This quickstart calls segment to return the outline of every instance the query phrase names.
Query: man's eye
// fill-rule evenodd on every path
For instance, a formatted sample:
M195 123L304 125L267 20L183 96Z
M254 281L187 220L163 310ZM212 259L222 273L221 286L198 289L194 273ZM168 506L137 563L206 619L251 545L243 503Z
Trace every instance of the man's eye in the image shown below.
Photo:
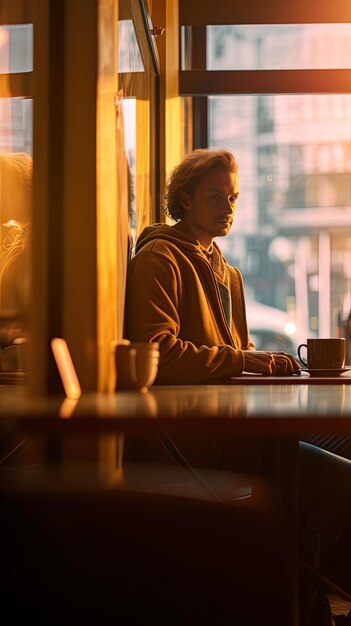
M230 204L235 204L237 200L237 197L235 196L230 196L229 199Z
M217 201L219 198L218 194L212 194L212 197L211 195L212 200Z

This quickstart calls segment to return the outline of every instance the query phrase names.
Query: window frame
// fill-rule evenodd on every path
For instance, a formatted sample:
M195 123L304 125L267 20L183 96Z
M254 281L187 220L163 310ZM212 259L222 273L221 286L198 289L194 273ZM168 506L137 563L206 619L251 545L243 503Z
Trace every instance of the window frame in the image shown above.
M32 80L33 72L22 72L20 73L6 73L0 75L0 98L14 97L33 98L33 89ZM0 5L0 24L5 26L10 25L16 25L33 24L33 4L32 0L24 0L14 3L9 0L1 0Z
M206 69L206 29L207 25L294 24L324 24L351 23L351 5L349 0L339 0L323 5L312 0L288 0L284 2L251 0L234 4L228 2L204 3L199 0L179 0L179 14L180 40L182 44L181 27L193 27L186 30L187 43L190 49L191 62L180 59L179 88L180 96L193 100L193 116L192 125L193 149L208 146L208 96L243 95L324 94L351 94L351 69L336 69L232 70L223 71ZM319 294L318 312L323 304L322 289ZM198 45L199 33L202 33L201 47ZM331 316L327 322L330 326ZM324 329L320 325L319 332ZM197 128L203 129L198 133Z
M181 96L205 97L209 95L248 94L321 93L351 93L351 69L305 70L228 70L224 71L206 70L206 25L295 24L351 23L351 3L347 0L335 0L325 6L306 0L297 0L280 3L269 0L265 3L255 0L236 4L234 9L230 3L204 3L199 0L194 0L190 3L185 0L179 0L180 28L192 26L196 37L189 36L194 69L181 69L179 75L179 91ZM199 31L202 32L202 41L199 49Z

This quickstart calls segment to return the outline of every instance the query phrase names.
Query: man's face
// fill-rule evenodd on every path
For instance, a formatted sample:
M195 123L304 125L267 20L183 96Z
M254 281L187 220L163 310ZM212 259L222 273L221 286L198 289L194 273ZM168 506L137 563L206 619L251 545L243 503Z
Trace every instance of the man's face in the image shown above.
M236 207L236 203L239 193L238 173L230 173L224 169L216 168L205 174L198 184L192 196L186 193L183 195L183 206L186 212L183 221L203 246L208 247L211 243L213 238L227 235L231 227Z

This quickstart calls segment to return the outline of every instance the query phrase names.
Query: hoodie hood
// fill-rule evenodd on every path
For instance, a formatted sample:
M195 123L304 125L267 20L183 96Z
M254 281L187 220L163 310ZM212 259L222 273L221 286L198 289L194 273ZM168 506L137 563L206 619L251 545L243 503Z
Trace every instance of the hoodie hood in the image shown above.
M171 226L161 223L155 223L145 228L137 239L136 246L136 253L138 253L143 246L152 241L159 239L163 239L168 241L181 248L185 248L194 252L201 251L201 247L198 241L193 237L177 228L177 224Z
M176 224L172 226L160 223L155 223L145 228L140 235L136 243L135 253L137 254L146 245L157 240L165 240L171 243L186 254L194 254L203 258L209 261L209 256L199 242L193 236L178 228ZM211 265L217 279L222 282L226 282L227 263L222 254L217 244L213 242L212 260Z

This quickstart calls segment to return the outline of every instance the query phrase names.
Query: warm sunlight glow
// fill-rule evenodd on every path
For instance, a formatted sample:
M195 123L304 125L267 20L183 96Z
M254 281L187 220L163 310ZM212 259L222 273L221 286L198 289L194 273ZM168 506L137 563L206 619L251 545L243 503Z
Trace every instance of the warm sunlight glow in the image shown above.
M289 335L293 335L296 331L296 325L292 322L287 322L285 325L285 332Z
M52 351L56 362L63 385L66 395L69 400L77 400L81 395L81 389L67 345L64 339L58 338L54 338L51 342Z
M61 405L59 409L59 417L65 419L67 419L71 417L73 413L78 402L78 400L74 400L67 398L65 398Z
M9 35L7 30L3 28L0 28L0 47L6 48L4 47L8 46L9 39Z

